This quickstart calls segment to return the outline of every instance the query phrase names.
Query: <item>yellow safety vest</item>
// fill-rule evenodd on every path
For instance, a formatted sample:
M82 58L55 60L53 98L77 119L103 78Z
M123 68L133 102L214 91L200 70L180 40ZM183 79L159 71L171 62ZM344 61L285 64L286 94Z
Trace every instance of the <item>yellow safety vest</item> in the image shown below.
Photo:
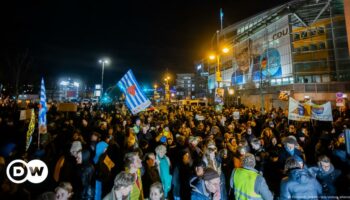
M257 178L259 174L257 172L250 170L242 168L237 168L234 173L234 177L233 184L234 182L235 199L238 200L261 200L262 196L256 193L254 190L256 178Z

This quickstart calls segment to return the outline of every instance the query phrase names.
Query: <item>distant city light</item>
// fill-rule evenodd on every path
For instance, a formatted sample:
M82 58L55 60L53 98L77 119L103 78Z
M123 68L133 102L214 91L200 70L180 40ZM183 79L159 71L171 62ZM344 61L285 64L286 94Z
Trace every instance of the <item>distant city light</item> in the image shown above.
M70 83L67 81L62 81L61 80L60 85L65 86L66 86Z
M202 67L202 65L200 64L198 65L197 66L197 70L200 70Z
M79 87L80 84L78 82L74 82L73 85L77 87Z

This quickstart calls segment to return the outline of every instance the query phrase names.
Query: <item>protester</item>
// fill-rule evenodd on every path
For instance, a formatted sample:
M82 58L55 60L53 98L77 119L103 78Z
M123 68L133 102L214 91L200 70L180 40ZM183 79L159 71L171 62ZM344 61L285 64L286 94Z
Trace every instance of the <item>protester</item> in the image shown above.
M242 159L242 164L243 168L238 168L234 169L231 176L231 180L230 185L234 192L234 195L236 200L248 198L249 199L257 199L272 200L273 196L266 183L264 177L259 174L257 170L255 170L256 161L254 155L250 154L251 153L246 153Z
M126 200L130 199L130 194L135 180L133 179L135 178L132 174L125 172L121 172L116 176L114 180L114 184L112 190L102 199L105 200Z
M149 189L152 184L161 181L160 177L159 172L156 165L156 158L154 154L155 153L148 153L145 155L144 164L145 162L144 169L145 171L143 175L142 176L142 184L145 189L144 190L144 196L148 197L150 192Z
M138 153L136 152L131 152L126 154L124 160L125 166L125 170L128 174L129 173L134 176L134 181L131 192L130 197L130 199L137 200L143 200L144 198L143 193L143 189L141 176L142 161L140 158Z
M192 189L191 194L191 200L217 200L221 199L220 192L220 177L219 175L215 170L211 168L207 168L204 173L202 177L195 177L190 181L191 189Z
M42 134L39 142L35 129L29 148L25 151L25 136L30 120L19 120L19 107L15 101L0 104L0 131L2 138L0 142L0 199L33 199L48 191L53 191L59 182L69 182L72 186L71 199L100 199L112 191L116 175L123 171L133 175L134 180L132 189L128 198L137 200L150 196L150 186L156 182L161 182L164 196L170 199L190 199L196 188L207 198L233 199L235 187L229 192L237 171L249 171L255 176L240 182L258 185L257 181L265 180L263 188L271 189L276 198L283 195L281 189L282 178L286 175L284 169L287 160L293 158L298 164L298 176L319 181L322 186L323 198L329 198L335 194L339 196L349 196L350 162L346 151L345 128L350 126L349 114L333 114L334 122L313 121L312 123L288 120L287 111L280 108L262 112L253 107L225 107L220 111L211 106L185 106L173 104L161 105L162 109L150 109L132 115L122 103L112 104L79 104L76 112L63 113L58 111L56 103L51 103L47 116L48 125L46 134ZM25 160L40 159L49 167L49 177L41 184L13 184L6 178L6 165L16 158ZM219 175L219 192L215 191L215 195L206 188L204 177L208 167ZM254 154L256 165L251 169L244 165L244 156ZM288 173L288 179L292 180L294 171L290 169ZM317 157L326 155L331 162L324 158L318 162ZM28 108L38 109L37 104L28 104ZM251 187L248 193L262 192ZM201 187L197 183L203 183L205 188ZM233 116L233 112L238 112L238 116ZM257 168L262 174L252 169ZM235 171L233 180L230 176Z
M322 190L323 194L322 198L326 199L327 198L331 199L337 195L336 183L338 179L341 174L341 170L335 169L329 158L326 156L320 156L318 159L318 166L316 167L312 167L308 169L312 175L314 175L322 186Z
M283 179L281 183L280 190L280 200L295 199L319 199L322 194L322 187L315 177L312 176L306 169L302 169L298 161L295 157L291 157L287 159L285 166L285 170L288 172L288 176Z
M157 183L153 183L150 187L150 191L149 200L165 200L163 189L163 187L161 183L159 182L155 182Z
M73 189L72 185L68 182L61 182L58 187L57 186L55 190L56 196L56 200L66 200L71 199L71 198L73 195Z

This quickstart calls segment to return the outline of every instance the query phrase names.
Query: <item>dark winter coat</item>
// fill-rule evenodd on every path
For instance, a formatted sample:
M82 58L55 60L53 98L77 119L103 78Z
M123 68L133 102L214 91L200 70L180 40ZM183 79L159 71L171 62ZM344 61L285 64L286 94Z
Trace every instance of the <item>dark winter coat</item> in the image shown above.
M309 170L311 173L311 174L315 176L322 186L323 191L323 195L328 196L336 196L337 194L336 186L335 183L337 179L341 174L341 171L337 169L336 168L335 170L333 165L331 165L329 171L325 172L322 168L323 167L313 167L309 168Z
M298 200L299 199L318 199L318 198L322 193L322 188L318 181L306 170L304 169L294 169L289 172L288 177L284 178L281 183L280 190L280 200L294 199Z
M205 186L204 180L198 177L195 177L190 180L191 194L191 200L211 200L212 198L212 194L209 192L207 190Z

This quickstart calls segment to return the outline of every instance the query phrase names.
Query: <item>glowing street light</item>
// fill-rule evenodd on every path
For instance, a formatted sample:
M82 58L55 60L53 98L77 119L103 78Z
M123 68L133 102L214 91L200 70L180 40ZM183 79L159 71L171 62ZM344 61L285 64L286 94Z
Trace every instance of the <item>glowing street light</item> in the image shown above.
M102 93L101 97L103 94L103 87L104 73L104 66L109 64L110 62L110 60L105 58L104 59L100 59L99 62L101 65L102 63L102 69L101 84L101 95Z
M220 85L221 80L222 82L220 67L220 55L218 51L217 55L213 54L211 54L209 55L209 59L212 60L216 59L217 63L216 71L215 75L216 73L216 79L218 83L218 88ZM224 55L225 54L229 52L229 48L225 47L226 48L221 49L221 51Z
M229 49L225 47L225 48L222 49L223 54L224 53L228 53L229 51Z

